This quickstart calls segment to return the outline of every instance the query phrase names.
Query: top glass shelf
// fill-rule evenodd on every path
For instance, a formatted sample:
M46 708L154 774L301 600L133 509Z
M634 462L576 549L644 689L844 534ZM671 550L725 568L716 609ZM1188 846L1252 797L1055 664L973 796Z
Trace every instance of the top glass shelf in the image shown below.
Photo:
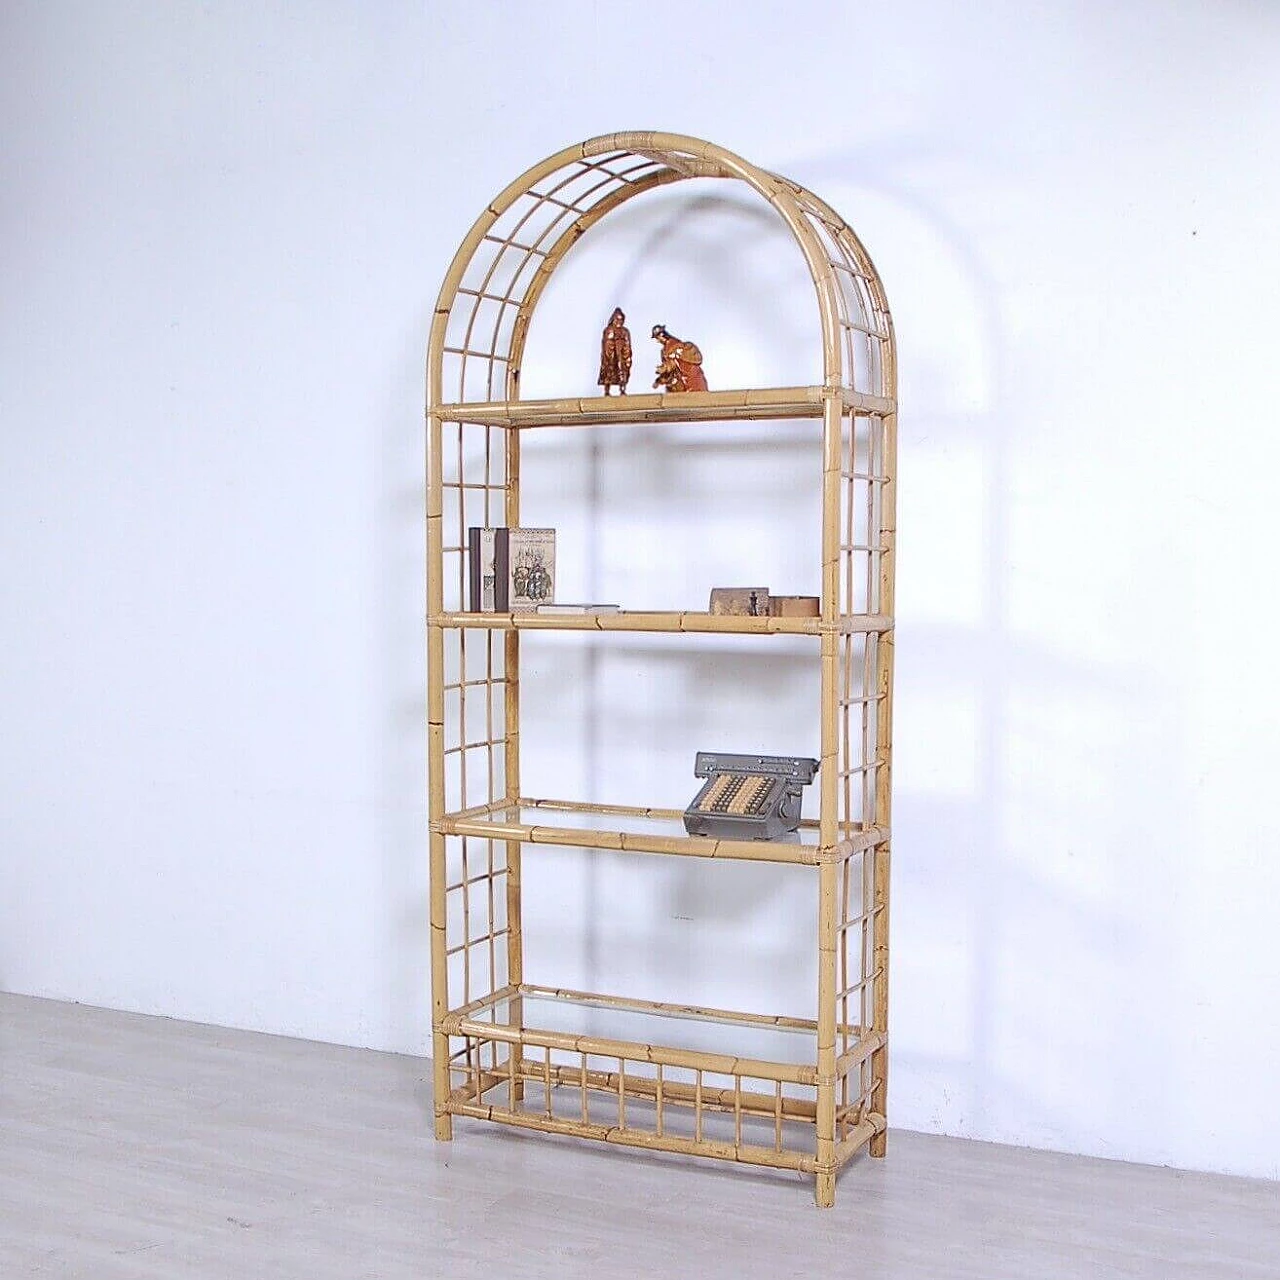
M617 425L654 422L809 419L822 417L829 389L815 385L807 386L691 392L443 404L431 411L444 421L517 428ZM839 387L831 393L839 396L844 411L882 417L895 412L895 401Z

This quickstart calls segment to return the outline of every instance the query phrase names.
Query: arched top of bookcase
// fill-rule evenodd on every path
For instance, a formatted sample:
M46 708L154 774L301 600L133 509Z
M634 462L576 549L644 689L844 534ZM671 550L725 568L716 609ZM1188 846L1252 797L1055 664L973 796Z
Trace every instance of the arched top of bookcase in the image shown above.
M795 238L814 283L822 333L824 385L893 400L896 378L892 323L880 279L858 237L827 204L799 184L766 171L713 143L682 135L654 132L628 132L603 135L558 152L523 173L486 207L461 244L446 275L433 316L427 366L428 406L520 400L520 368L530 321L549 278L585 231L630 199L658 187L689 178L731 179L746 183L775 209Z

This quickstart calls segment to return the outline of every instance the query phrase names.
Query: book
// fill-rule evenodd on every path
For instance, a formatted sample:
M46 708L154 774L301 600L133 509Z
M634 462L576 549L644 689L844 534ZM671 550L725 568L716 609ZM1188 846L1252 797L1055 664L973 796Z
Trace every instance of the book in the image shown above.
M495 547L495 608L500 612L533 612L541 604L550 604L554 599L555 557L555 530L551 528L513 528L496 530ZM500 581L505 585L505 600L500 599Z
M770 612L770 593L767 588L758 587L754 588L713 588L710 595L709 612L714 615L743 616L768 616Z
M544 603L536 606L536 613L550 615L575 615L617 613L621 611L619 604L605 603Z
M466 608L469 612L481 612L481 576L482 572L481 529L476 526L469 526L467 537L468 573L468 594Z
M472 527L468 531L469 575L469 590L468 609L472 612L507 612L507 577L506 552L505 527Z

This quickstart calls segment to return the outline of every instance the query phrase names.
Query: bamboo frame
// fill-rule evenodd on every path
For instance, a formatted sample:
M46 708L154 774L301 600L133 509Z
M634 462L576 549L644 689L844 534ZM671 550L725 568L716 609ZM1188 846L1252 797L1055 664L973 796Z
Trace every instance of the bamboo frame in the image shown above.
M671 133L606 134L550 156L511 183L477 218L449 266L433 315L427 358L427 625L433 1068L436 1137L449 1139L455 1115L618 1144L798 1170L814 1177L818 1205L833 1204L837 1171L858 1151L885 1152L888 1036L889 886L896 480L896 364L892 323L881 283L860 240L816 195L711 143ZM520 435L527 429L817 419L822 423L821 608L814 618L740 618L681 611L577 615L472 614L463 610L467 524L520 523ZM794 843L712 840L662 832L664 820L678 830L678 811L524 798L520 786L520 636L525 631L809 636L816 640L821 679L819 816ZM822 383L813 386L729 389L671 397L653 394L522 400L519 380L530 323L549 280L584 233L632 198L691 177L742 182L769 204L788 227L810 272L822 331ZM522 858L543 844L663 855L765 861L815 869L816 1018L777 1018L527 984L523 959ZM785 1032L809 1037L813 1052L807 1065L529 1026L545 1002L740 1029L743 1038Z

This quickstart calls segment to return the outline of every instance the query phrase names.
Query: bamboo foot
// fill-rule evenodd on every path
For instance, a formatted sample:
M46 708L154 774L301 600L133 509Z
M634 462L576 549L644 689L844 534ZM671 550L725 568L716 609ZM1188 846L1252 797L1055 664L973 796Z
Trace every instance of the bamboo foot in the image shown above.
M869 1155L875 1158L882 1158L886 1155L887 1133L883 1130L872 1136L869 1145Z
M435 1137L437 1141L451 1141L453 1136L453 1117L446 1113L440 1113L435 1116Z
M816 1177L815 1200L818 1208L833 1208L835 1201L835 1173L818 1173Z

